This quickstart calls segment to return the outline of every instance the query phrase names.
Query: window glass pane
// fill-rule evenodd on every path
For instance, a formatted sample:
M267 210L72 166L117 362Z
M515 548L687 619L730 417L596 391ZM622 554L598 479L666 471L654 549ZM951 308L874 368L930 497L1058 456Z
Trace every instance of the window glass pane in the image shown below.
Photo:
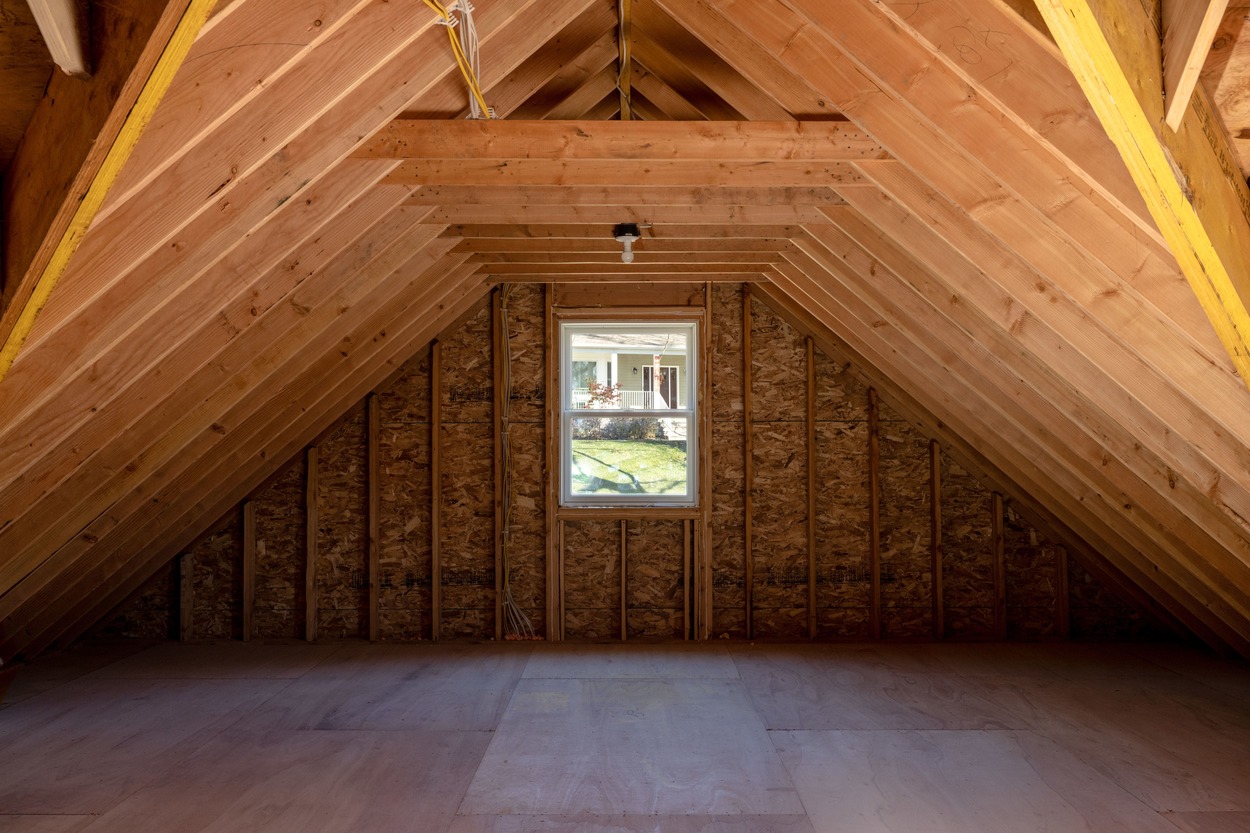
M688 420L684 417L667 418L649 417L579 417L572 418L570 476L570 493L575 496L683 495L687 493L687 446Z
M573 408L615 409L620 410L689 408L686 378L690 337L690 329L686 327L667 329L662 325L639 325L635 330L629 325L605 325L598 327L579 327L569 333L571 400Z

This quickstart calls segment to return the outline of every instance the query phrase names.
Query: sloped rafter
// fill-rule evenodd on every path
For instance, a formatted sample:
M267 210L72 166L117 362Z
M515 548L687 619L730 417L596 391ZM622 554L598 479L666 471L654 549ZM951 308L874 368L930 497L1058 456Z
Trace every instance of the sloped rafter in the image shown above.
M661 4L713 46L748 36L792 72L805 67L809 84L819 85L839 102L850 117L869 130L902 160L955 197L967 194L964 210L1004 239L1019 243L1027 256L1053 277L1068 271L1072 277L1090 271L1089 255L1069 242L1068 234L1093 251L1094 233L1135 235L1139 220L1129 214L1116 214L1125 203L1109 199L1081 204L1075 196L1055 206L1053 193L1042 190L1035 162L1029 172L1007 170L1012 154L990 163L969 157L963 146L977 139L968 130L980 130L982 142L991 142L995 130L1015 135L1003 144L1017 152L1019 144L1038 132L1018 129L1016 114L961 126L950 122L998 106L995 101L967 100L965 79L947 78L933 63L935 50L899 37L910 32L871 4L853 3L838 7L838 31L845 42L828 38L812 19L796 17L794 7L806 8L817 20L832 10L813 2L751 4L691 0L660 0ZM1199 386L1188 371L1169 370L1163 384L1188 388L1195 402L1206 402L1214 388L1229 404L1225 415L1245 406L1242 393L1229 391L1230 376L1211 364L1189 330L1179 330L1180 338L1199 349L1169 358L1176 348L1141 317L1142 308L1132 292L1119 285L1115 295L1094 298L1100 316L1112 316L1118 325L1137 317L1137 333L1155 330L1151 342L1159 347L1151 356L1167 368L1194 358L1188 368L1208 378ZM1043 222L1053 233L1040 236L1025 204L994 180L1006 176L1015 189L1031 188L1044 209ZM1225 477L1238 480L1237 444L1224 439L1219 468ZM755 52L753 64L738 67L749 77L767 88L768 63ZM855 54L856 64L839 57L840 46L852 44L851 31L861 36L852 42L873 46ZM916 106L935 129L919 141L914 136ZM1069 160L1053 170L1052 181L1064 183L1079 166ZM1235 530L1223 545L1241 549L1245 531ZM1038 146L1039 159L1055 158L1058 145ZM1188 432L1186 418L1173 415L1172 429ZM1198 588L1198 599L1221 584L1209 571L1203 580L1213 582L1209 591ZM1094 205L1102 214L1070 214L1069 205L1084 210ZM1152 254L1156 272L1162 277L1166 263L1159 254ZM979 179L968 174L986 164L997 166ZM891 31L900 42L900 51L885 47ZM909 96L891 92L891 83L906 84ZM1123 303L1139 306L1132 314L1118 312ZM1181 304L1166 306L1169 317L1185 309ZM1241 613L1228 611L1224 621L1236 622ZM909 69L904 59L914 53L916 70ZM1243 513L1236 509L1231 516L1238 527ZM948 138L950 130L963 137L959 144ZM941 85L958 97L946 101ZM1075 297L1087 297L1088 289L1074 289ZM1204 554L1199 552L1196 564L1203 569ZM1164 318L1165 326L1176 327L1171 318ZM997 189L1003 196L987 200ZM911 110L910 125L902 116ZM1194 484L1207 489L1208 480ZM1222 428L1237 424L1223 420ZM871 33L854 27L872 27Z
M238 391L225 386L228 371L246 366L247 360L281 342L288 354L298 349L299 327L309 328L308 313L352 272L369 264L368 253L394 243L391 238L423 218L420 213L378 225L377 213L391 211L404 197L402 189L382 188L367 194L328 217L317 217L318 208L293 214L291 223L313 233L312 238L296 237L297 243L309 243L300 253L279 253L270 269L259 270L215 309L194 292L157 312L153 323L184 335L161 352L135 354L140 344L100 357L98 378L83 377L58 392L62 400L49 401L50 411L62 406L78 412L94 411L89 422L73 431L57 423L39 446L41 454L13 448L13 477L0 491L8 505L28 504L21 516L6 517L0 532L13 557L0 570L6 586L37 565L38 554L56 549L64 528L79 529L142 483L152 467L190 452L176 442L159 451L157 442L172 426L181 426L182 440L202 434L218 421L217 413ZM81 441L98 450L86 465L75 451ZM134 448L125 438L147 436L153 444L145 449ZM83 403L81 390L91 384L96 397ZM323 234L318 226L332 221L338 224ZM205 279L203 289L211 295L215 281ZM233 272L228 266L217 271L225 279ZM188 381L184 386L171 385L170 378ZM132 462L141 455L144 467Z
M1180 2L1169 0L1161 3L1163 30L1163 87L1166 109L1165 122L1174 132L1180 128L1217 30L1229 4L1229 0L1201 0L1197 2Z
M1013 390L1014 410L993 405L1018 424L1027 440L1014 440L1009 447L1023 448L1042 437L1041 448L1029 454L1029 459L1049 463L1043 467L1049 478L1066 477L1063 490L1037 488L1036 495L1050 494L1053 506L1066 508L1065 519L1071 526L1082 505L1104 501L1100 516L1135 547L1147 553L1181 585L1188 583L1191 606L1200 610L1216 595L1225 595L1224 619L1237 624L1247 603L1236 576L1244 570L1235 558L1226 558L1221 566L1216 550L1234 552L1239 547L1237 531L1192 489L1186 511L1178 512L1168 502L1184 500L1170 492L1167 475L1161 475L1148 450L1134 447L1135 440L1120 424L1099 414L1099 403L1085 401L1070 381L1097 370L1075 364L1059 375L1036 357L1066 350L1041 319L1020 319L1017 304L986 296L1005 292L972 264L965 268L957 244L931 233L908 237L911 257L892 267L921 299L902 307L903 291L882 293L878 303L896 303L909 314L897 316L896 327L918 326L917 339L933 333L951 346L968 337L950 332L952 322L976 343L943 360L949 374L963 372L972 387L989 391ZM830 211L834 222L871 247L884 248L884 235L897 236L898 226L912 221L905 212L897 212L893 223L864 199L864 212L873 219L868 223L847 212L854 206ZM831 240L830 230L815 232L817 240ZM1213 547L1209 538L1219 538L1221 524L1225 529L1221 544ZM984 358L973 363L964 356L981 351ZM1074 424L1068 414L1083 413L1086 418ZM1152 480L1162 481L1162 492L1149 488ZM1086 495L1084 500L1072 502L1070 495ZM1073 428L1090 433L1083 437L1072 433ZM996 449L986 453L1001 456L1007 453ZM1186 514L1187 510L1202 519L1201 523ZM1186 491L1180 482L1170 489Z
M11 385L0 386L1 450L12 449L22 474L0 483L0 506L33 504L0 528L0 657L35 652L79 633L416 350L496 279L656 282L754 281L818 334L831 325L864 365L952 442L975 453L980 437L1002 437L979 463L1010 491L1042 498L1058 518L1209 642L1248 649L1244 457L1244 392L1125 173L1105 170L1116 150L1089 125L1081 92L1068 82L1023 80L1019 56L1061 69L1059 56L996 2L907 3L851 0L833 10L816 0L635 0L634 129L622 149L675 128L647 120L718 112L731 119L852 118L877 153L835 162L838 172L758 148L716 161L718 141L694 140L685 156L624 160L621 148L585 161L543 132L530 157L469 146L381 181L399 158L344 159L396 113L457 115L465 96L441 38L416 0L325 3L327 30L293 36L290 54L267 56L251 88L243 52L214 49L168 100L171 108L146 139L149 169L134 168L105 210L102 227L129 240L88 240L103 260L77 273ZM535 25L533 1L504 0L478 19L490 55L484 80L507 116L606 119L618 114L613 2L562 0ZM202 41L228 42L250 17L269 33L308 24L297 4L278 0L292 19L284 23L254 0L239 0ZM612 223L650 222L633 269L617 263ZM418 147L459 146L466 130L511 130L491 123L422 134ZM415 13L404 31L365 33L401 7ZM194 114L190 89L207 86L213 106ZM86 406L76 396L91 380L105 394ZM948 38L962 17L976 42ZM163 194L176 221L149 208ZM733 179L727 168L772 160ZM250 321L251 292L263 300Z
M1191 96L1178 132L1165 126L1160 42L1140 4L1126 0L1040 0L1039 7L1069 64L1133 176L1153 216L1245 384L1250 387L1250 227L1250 191L1203 92Z
M307 60L315 60L320 50L341 48L342 38L359 42L362 31L370 49L351 51L352 60L369 61L369 54L375 55L380 69L372 74L367 70L362 74L349 74L341 79L317 78L322 84L318 92L322 94L333 84L360 93L371 84L394 102L390 111L376 107L375 91L356 99L351 96L325 99L333 103L330 110L309 112L307 98L323 99L325 95L311 96L301 94L310 80L305 73L286 73L236 112L233 117L202 133L198 142L205 150L181 155L169 165L166 177L183 165L191 178L213 176L212 170L226 169L224 191L220 186L205 204L229 208L239 182L262 193L276 183L291 182L278 187L299 191L310 186L327 170L331 170L336 153L345 153L355 139L342 135L352 119L371 118L375 123L364 132L372 132L379 123L399 112L407 101L438 80L451 75L450 58L443 65L433 65L419 48L396 54L396 49L412 41L413 22L428 20L428 13L422 12L405 26L395 26L396 34L382 33L371 39L367 27L362 27L359 21L309 50ZM167 206L161 216L145 219L140 206L137 213L126 204L119 204L101 226L114 225L107 231L127 237L126 243L116 247L120 241L112 240L115 258L127 252L143 257L145 251L166 251L161 248L147 249L143 243L136 244L135 233L149 235L154 243L178 227L169 227L169 220L176 217L180 223L202 214L203 208L195 208L195 188L178 191L177 199L186 202L185 215L177 212L178 205ZM495 13L479 17L479 27L485 42L504 33L503 41L511 45L504 51L514 55L517 63L541 41L531 27L525 27L518 16L533 3L513 2L494 7ZM290 130L296 133L282 155L266 159L258 155L250 162L239 163L237 154L264 153L264 148L247 138L254 135L255 123L244 129L251 119L249 107L265 113L273 126L284 118L286 127L271 127L265 141L275 140L274 130ZM242 235L248 228L227 222L216 227L220 230L199 239L220 256L220 246L230 240L230 235ZM69 550L58 548L60 563L80 557L72 554L74 547L91 549L92 542L103 539L89 524L81 537L76 538ZM99 274L124 275L128 270L117 261L107 262L110 255L108 234L104 236L101 260L91 262ZM66 297L63 309L71 321L77 308L91 298ZM184 290L188 285L158 281L154 284L169 297ZM366 9L367 13L384 16L397 5L374 3ZM266 208L262 199L259 209L263 215L286 203L290 195L290 191ZM117 520L112 513L105 513L95 523L105 523L105 532ZM223 138L232 131L246 130L240 134L242 141L233 144ZM589 4L585 2L569 2L564 5L573 13ZM285 98L300 101L299 107L274 106ZM75 373L72 358L68 368L62 365L61 375ZM18 595L6 594L4 603L20 601ZM53 333L64 328L54 321L48 330ZM304 181L297 180L301 164L306 172ZM497 69L498 74L506 73L511 66L505 65ZM509 33L509 25L525 31ZM41 366L35 369L42 375L49 369ZM419 35L427 30L422 25L415 30ZM328 136L339 136L337 140L325 141ZM15 566L30 561L8 562ZM342 142L337 151L334 141ZM250 206L255 201L250 199L244 203ZM297 340L290 348L300 347ZM184 248L176 245L171 251ZM428 34L440 35L442 30ZM142 187L135 193L145 193ZM140 471L151 471L141 466ZM131 299L132 309L136 299Z
M865 385L879 389L892 406L923 433L939 442L944 452L986 484L990 484L1005 495L1029 522L1078 554L1085 567L1137 606L1177 632L1197 630L1214 645L1223 647L1224 643L1193 618L1183 622L1171 612L1176 606L1174 601L1167 606L1161 604L1141 586L1111 565L1089 541L1076 534L1048 508L985 457L981 447L956 433L897 381L884 375L849 344L826 327L819 318L790 295L773 285L761 284L752 291L804 335L810 335L826 354L845 356L850 360L854 371ZM1102 549L1110 549L1110 544L1103 544Z
M105 464L112 453L129 463L115 468L80 467L77 478L95 474L102 481L83 490L78 503L67 501L64 492L49 507L36 507L0 532L14 555L5 565L5 585L13 588L0 599L0 628L13 610L47 587L52 577L88 554L127 523L152 532L161 528L147 500L171 479L196 468L197 461L231 438L231 426L246 421L251 409L262 409L272 395L263 383L284 367L298 367L302 351L338 341L337 331L361 313L361 305L394 270L436 237L440 229L421 226L424 212L414 211L390 215L323 261L307 279L277 287L280 303L272 303L246 331L227 341L189 384L178 386L146 418L153 432L147 447L139 452L123 443L98 455ZM442 245L424 257L438 256L450 246ZM65 541L64 529L80 531ZM164 505L177 506L177 496ZM383 196L393 204L395 196Z
M99 29L107 41L99 47L106 57L95 77L83 81L55 75L27 130L4 179L0 213L5 219L0 250L5 251L2 303L0 307L0 381L4 378L26 343L54 288L59 284L71 260L213 6L215 0L178 0L165 4L118 3L105 10ZM50 148L57 150L50 161L45 159Z
M57 604L50 609L61 613L29 644L28 650L37 651L54 642L62 644L74 638L127 596L128 591L193 540L196 533L229 507L228 498L258 487L266 475L319 435L332 421L387 378L440 331L453 323L490 290L467 269L457 269L453 258L405 276L405 290L374 308L370 319L340 339L341 343L307 367L292 381L291 390L304 392L299 399L291 398L268 422L257 421L251 435L264 446L245 456L256 467L238 471L241 461L227 454L215 459L208 481L180 484L173 494L194 490L219 496L210 509L184 501L182 514L166 526L163 538L151 543L123 542L121 552L144 552L140 558L128 558L126 572L110 581L108 593L100 593L86 581L73 589L79 605ZM325 378L338 380L327 387Z
M1030 428L1019 423L1020 414L1001 405L994 379L983 376L983 370L996 365L996 357L959 329L951 329L923 297L899 297L884 291L883 276L900 277L878 265L871 281L831 260L820 262L801 255L791 257L794 266L780 268L773 281L780 290L795 298L824 324L842 335L868 363L912 392L960 437L994 437L995 443L985 445L987 457L1030 495L1061 512L1062 523L1098 546L1105 557L1165 604L1170 612L1215 646L1230 645L1243 652L1250 644L1245 635L1195 602L1181 603L1191 595L1167 577L1161 577L1128 558L1122 532L1131 531L1131 524L1121 524L1121 530L1109 530L1101 520L1080 509L1087 499L1098 494L1057 467L1043 465L1051 451ZM934 333L946 333L942 339L934 339Z
M794 116L736 71L650 0L635 0L635 14L653 44L667 56L681 56L682 64L709 90L727 105L747 119L765 121L785 120Z
M48 341L58 361L49 361L46 353L40 362L25 368L21 363L0 394L0 404L13 419L6 427L14 429L10 436L20 435L17 413L28 413L46 392L56 388L51 383L57 376L57 364L69 366L60 372L62 380L85 365L81 357L93 354L120 334L135 326L138 320L126 316L123 305L148 310L159 307L157 300L162 294L174 294L183 287L177 282L194 276L194 270L184 278L171 281L171 258L197 269L196 261L205 257L194 248L181 245L158 249L159 262L147 264L140 274L134 274L131 282L137 285L138 293L130 292L126 283L113 280L119 296L117 313L98 323L105 328L94 340L86 338L81 323L76 329L62 328L59 333L64 343ZM253 229L239 223L251 221L249 215L263 221L269 217L274 208L259 196L272 184L274 177L289 179L293 171L283 170L285 156L276 158L277 164L263 170L264 175L246 180L245 187L254 191L240 202L247 210L232 221L230 209L234 208L229 200L221 201L223 210L209 215L204 219L212 226L197 233L198 243L206 252L220 251L221 242L233 235L240 235ZM313 156L324 152L324 143L308 141ZM286 204L290 192L277 197L277 206ZM29 371L30 380L23 384L22 370ZM143 225L141 233L151 233L151 225ZM319 176L323 172L314 168L309 172ZM163 276L158 280L151 280L151 273ZM288 187L298 190L303 187L297 183ZM322 125L323 121L314 121L314 128ZM106 269L110 264L104 264L97 268ZM437 69L425 73L437 75Z
M334 387L310 372L309 354L321 356L321 363L357 362L390 342L375 333L362 337L356 327L372 327L387 303L401 304L414 298L439 299L443 286L433 278L455 263L444 263L447 242L436 242L439 228L420 225L420 212L383 219L379 226L327 264L317 282L307 282L268 314L270 327L255 328L252 337L231 343L214 365L228 371L219 387L156 436L137 470L128 473L132 482L107 503L107 510L93 519L0 600L0 627L12 636L14 614L27 624L26 640L34 638L45 622L63 615L74 606L56 602L72 593L92 594L92 582L71 588L47 581L85 558L97 574L95 593L105 587L97 581L115 571L120 577L160 536L178 533L167 524L198 505L195 484L205 477L256 472L261 479L284 460L256 454L265 444L288 439L281 426L297 421Z
M29 0L29 4L37 22L44 40L57 66L68 75L84 78L89 76L91 69L88 62L86 44L87 33L81 25L79 10L74 0Z

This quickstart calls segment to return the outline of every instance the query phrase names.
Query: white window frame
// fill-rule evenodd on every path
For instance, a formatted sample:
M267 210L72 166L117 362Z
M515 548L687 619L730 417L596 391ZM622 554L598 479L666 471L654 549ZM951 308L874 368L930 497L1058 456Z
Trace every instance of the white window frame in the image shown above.
M642 508L655 507L694 507L698 505L699 491L698 477L700 453L699 421L700 331L698 319L657 319L648 320L578 319L559 321L560 453L560 505L571 508L622 507ZM656 494L624 495L575 495L572 491L572 427L574 418L596 415L583 408L573 409L572 368L573 355L572 340L575 333L615 333L682 332L686 335L685 372L679 374L679 400L686 403L686 407L606 410L598 415L609 418L684 418L687 425L686 494ZM619 360L616 364L616 382L621 381Z

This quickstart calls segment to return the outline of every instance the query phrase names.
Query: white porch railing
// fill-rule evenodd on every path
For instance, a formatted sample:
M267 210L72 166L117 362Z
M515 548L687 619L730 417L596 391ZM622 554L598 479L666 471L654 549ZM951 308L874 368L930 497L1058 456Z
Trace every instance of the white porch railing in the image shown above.
M621 399L619 409L629 410L648 409L664 409L670 407L661 395L657 395L655 391L617 391ZM577 409L586 409L591 408L616 410L616 407L605 407L601 405L591 405L590 400L590 391L586 388L572 390L572 408Z

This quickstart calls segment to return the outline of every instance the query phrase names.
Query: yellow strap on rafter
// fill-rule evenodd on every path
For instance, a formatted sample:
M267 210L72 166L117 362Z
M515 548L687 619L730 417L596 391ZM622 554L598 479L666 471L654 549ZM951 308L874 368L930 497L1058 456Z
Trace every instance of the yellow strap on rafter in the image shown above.
M60 240L40 275L31 295L0 350L0 383L4 379L33 328L39 314L43 309L129 157L214 7L218 0L190 0L176 28L144 85Z

